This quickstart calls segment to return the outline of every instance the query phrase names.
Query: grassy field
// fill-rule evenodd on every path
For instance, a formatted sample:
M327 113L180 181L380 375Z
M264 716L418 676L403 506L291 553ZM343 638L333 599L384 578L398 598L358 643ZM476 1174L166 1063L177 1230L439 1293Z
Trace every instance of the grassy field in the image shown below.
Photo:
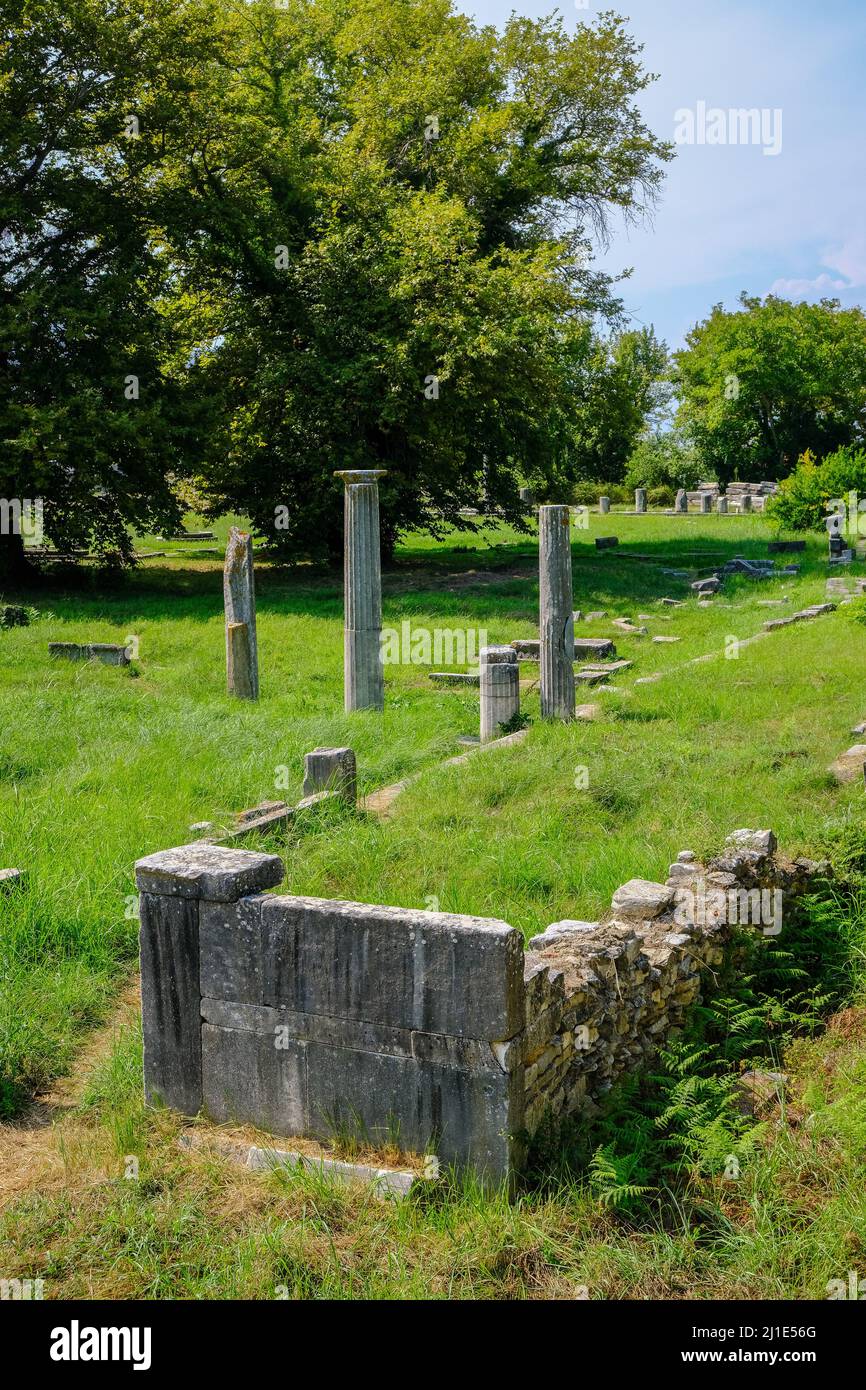
M219 1159L179 1153L174 1119L141 1107L138 1030L131 1015L92 1065L57 1131L57 1148L32 1156L32 1185L9 1210L4 1271L46 1278L51 1296L274 1297L278 1285L299 1297L573 1297L585 1285L591 1297L823 1297L823 1285L866 1257L863 1165L866 1091L858 885L862 785L838 788L825 770L866 714L862 603L735 648L770 619L825 599L826 541L810 540L799 575L764 582L729 580L712 607L699 607L685 581L662 574L663 565L698 573L732 554L765 556L770 527L759 517L632 517L615 513L573 533L575 607L607 612L578 633L611 637L633 667L616 677L616 689L582 695L602 707L598 720L557 727L541 723L537 690L524 691L523 709L532 722L526 742L449 769L439 766L478 725L477 692L434 688L422 664L387 666L385 716L342 714L341 576L311 568L257 567L262 700L253 707L226 698L220 554L145 538L143 548L183 551L151 559L110 588L89 573L3 598L40 609L33 626L0 632L0 865L27 869L26 891L0 900L0 1104L11 1126L30 1097L67 1071L90 1028L106 1017L135 962L134 860L191 839L194 821L228 822L234 812L268 798L299 795L303 753L318 744L349 743L357 750L362 793L420 772L389 819L338 810L261 842L286 860L286 891L494 915L530 934L557 918L594 916L627 877L659 878L678 849L711 850L736 826L772 826L790 854L846 845L854 884L827 927L850 942L853 981L827 1005L837 1020L825 1034L793 1043L787 1062L795 1098L786 1121L758 1129L747 1179L732 1196L715 1174L686 1163L691 1202L612 1210L574 1164L540 1173L514 1206L457 1186L393 1207L305 1180L238 1174ZM490 642L537 635L537 538L495 528L439 543L410 537L384 578L384 623L395 628L485 630ZM123 641L136 636L139 656L128 670L49 661L49 640ZM647 613L648 636L622 635L610 620ZM127 1154L140 1156L139 1182L121 1179ZM619 534L617 550L595 551L597 534ZM686 600L680 609L658 603L664 595Z

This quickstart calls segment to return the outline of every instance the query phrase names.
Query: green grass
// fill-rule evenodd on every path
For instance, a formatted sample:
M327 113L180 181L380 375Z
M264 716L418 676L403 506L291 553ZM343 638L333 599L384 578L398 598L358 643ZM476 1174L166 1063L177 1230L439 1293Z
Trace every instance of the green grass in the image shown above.
M760 517L634 518L615 513L573 534L575 607L608 612L578 635L611 635L634 667L615 678L621 693L586 692L604 711L597 723L542 724L537 691L523 694L531 729L525 743L445 769L460 734L477 733L477 692L435 689L420 665L387 667L385 716L342 714L341 577L315 567L257 567L262 700L250 706L226 698L220 558L191 545L111 583L87 571L5 599L34 604L43 615L32 627L0 631L0 862L28 870L26 891L0 898L0 1106L12 1118L32 1093L66 1071L87 1029L104 1015L136 952L133 862L146 853L189 841L193 821L219 821L265 798L299 796L303 753L316 745L349 743L357 750L362 793L419 772L389 821L333 808L263 842L286 860L285 891L501 916L529 934L562 917L592 918L627 877L661 878L678 849L710 850L737 826L773 826L786 852L817 852L831 817L859 823L863 786L836 787L825 770L866 714L863 674L866 634L857 605L766 637L726 659L726 643L758 633L763 622L825 598L826 542L810 540L800 575L759 584L730 579L713 607L700 608L685 582L661 574L662 565L700 570L733 553L764 555L772 530ZM850 1045L829 1074L816 1059L831 1041L809 1042L795 1058L815 1121L805 1132L783 1129L762 1147L735 1197L704 1177L713 1240L674 1205L639 1219L607 1210L576 1175L524 1192L514 1207L460 1185L393 1207L305 1180L236 1174L220 1161L178 1155L175 1120L141 1107L136 1036L127 1033L91 1081L67 1141L75 1150L66 1192L30 1196L16 1207L6 1274L43 1272L55 1289L114 1297L273 1297L277 1284L302 1297L574 1297L577 1285L605 1297L823 1297L822 1286L862 1256L865 1078L861 1051ZM490 642L537 635L537 537L491 526L476 536L408 539L384 577L386 626L486 629ZM123 641L137 635L140 657L129 670L49 661L49 640ZM674 645L617 633L611 619L651 613L650 633L677 635ZM125 1154L141 1153L142 1180L130 1184L118 1176ZM617 550L596 552L594 535L619 534ZM687 599L682 609L659 605L663 595ZM785 596L783 609L760 607L760 599ZM664 679L645 686L635 680L657 671Z

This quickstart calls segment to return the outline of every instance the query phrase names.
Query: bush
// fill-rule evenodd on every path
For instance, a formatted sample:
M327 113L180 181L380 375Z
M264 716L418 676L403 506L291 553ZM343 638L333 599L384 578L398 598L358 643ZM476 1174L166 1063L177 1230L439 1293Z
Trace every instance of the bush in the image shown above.
M674 505L675 499L675 492L672 487L662 486L650 488L647 493L647 502L650 507L670 507Z
M781 527L795 531L825 531L825 518L832 511L848 506L848 494L853 491L859 499L866 499L866 451L861 449L841 448L817 462L809 451L802 455L795 470L780 482L778 492L766 505L767 515ZM839 502L838 506L830 506L830 502ZM852 525L857 528L857 519Z
M675 491L681 487L693 490L707 476L692 448L674 431L641 439L632 454L628 465L625 482L632 490L637 487L645 487L649 489L666 488Z

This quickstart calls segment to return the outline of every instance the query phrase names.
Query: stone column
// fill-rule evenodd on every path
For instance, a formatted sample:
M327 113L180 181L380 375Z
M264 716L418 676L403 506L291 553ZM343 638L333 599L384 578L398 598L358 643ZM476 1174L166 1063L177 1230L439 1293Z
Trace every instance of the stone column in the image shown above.
M702 493L701 498L701 514L708 514L711 512L712 504L712 499L710 493Z
M253 554L252 536L232 526L227 548L224 569L224 598L226 642L227 683L228 693L239 698L257 700L259 693Z
M511 646L488 646L480 649L480 738L482 743L500 735L500 725L509 723L519 711L519 677L517 652Z
M534 490L530 487L521 487L519 493L521 504L527 510L531 511L535 505L535 497Z
M688 500L686 490L681 488L676 494L675 507L675 511L679 513L687 512L688 508Z
M606 496L601 496L599 499L599 512L604 515L609 514L610 510L610 499Z
M384 705L384 682L380 648L381 620L381 572L378 481L387 470L346 470L335 472L345 483L344 578L344 702L346 712L370 708L381 711Z
M573 598L570 529L570 510L567 506L550 505L539 507L540 621L540 676L542 717L573 720L575 704Z
M724 495L719 495L717 502L717 510L719 514L727 514L728 510L728 498Z
M752 497L750 493L746 493L742 494L741 511L745 513L752 511Z
M209 902L224 907L282 882L283 862L276 856L199 843L155 854L137 862L135 870L139 896L142 1010L145 1096L148 1103L161 1102L187 1115L197 1115L202 1103L201 997L199 933L201 912Z
M647 496L646 489L638 487L635 491L635 509L636 513L641 514L646 513L647 509Z

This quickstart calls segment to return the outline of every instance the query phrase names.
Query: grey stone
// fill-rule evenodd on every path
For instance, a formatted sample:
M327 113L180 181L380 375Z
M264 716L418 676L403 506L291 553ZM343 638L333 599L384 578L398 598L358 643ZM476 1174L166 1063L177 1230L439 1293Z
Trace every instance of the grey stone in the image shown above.
M141 985L145 1099L150 1103L160 1101L186 1115L196 1115L201 1107L202 1089L198 918L198 903L190 899L154 896L142 891L140 899L140 933Z
M356 758L353 748L343 746L334 748L319 747L304 755L304 766L303 795L308 797L322 790L329 790L337 793L353 805L357 800L357 781Z
M219 902L236 902L239 898L276 886L282 881L285 866L277 856L199 843L156 853L139 860L136 865L136 877L140 892L186 898L203 898Z
M646 513L647 507L647 496L646 489L638 487L635 491L635 510L637 514L641 514Z
M612 548L619 545L619 538L616 536L595 537L595 547L598 549Z
M0 869L0 893L11 891L22 886L24 881L24 871L17 868L9 868L5 869Z
M226 1029L205 1023L201 1027L202 1077L202 1108L210 1118L220 1123L250 1124L275 1134L302 1134L310 1131L308 1105L306 1063L307 1043L288 1040L278 1048L276 1035Z
M469 672L430 672L428 678L436 683L448 685L465 685L477 687L480 683L480 675Z
M255 1145L250 1147L244 1161L247 1167L254 1171L268 1170L278 1167L301 1169L341 1185L361 1185L371 1187L378 1196L396 1199L405 1197L419 1180L415 1172L381 1168L323 1156L319 1157L277 1149L266 1149Z
M600 514L608 514L610 511L610 498L606 496L601 496L599 499L599 510Z
M672 906L674 899L673 891L665 885L637 878L629 881L616 890L612 899L612 909L616 917L650 919L665 911Z

